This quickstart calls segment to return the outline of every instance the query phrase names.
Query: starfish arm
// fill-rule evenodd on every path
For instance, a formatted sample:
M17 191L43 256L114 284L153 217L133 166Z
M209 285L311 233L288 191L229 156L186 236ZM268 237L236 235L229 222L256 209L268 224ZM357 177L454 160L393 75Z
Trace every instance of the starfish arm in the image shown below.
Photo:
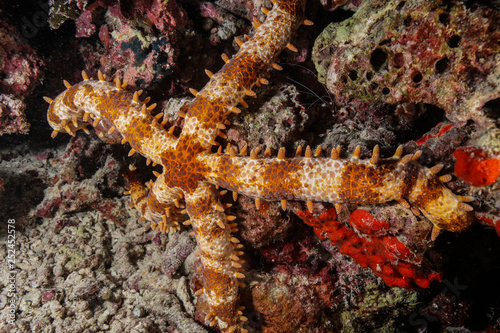
M220 204L218 193L213 185L205 182L201 182L194 193L186 194L186 207L195 235L203 268L203 292L210 309L206 319L210 322L217 321L220 328L225 332L240 331L240 325L237 304L238 281L236 276L241 275L235 266L232 258L237 258L235 249L239 245L233 243L230 228L226 220L226 215L217 208Z
M125 140L130 143L133 150L157 163L161 163L160 154L163 150L174 149L176 141L151 115L145 103L139 100L137 94L125 90L111 82L98 80L85 80L68 88L57 96L50 104L47 117L50 125L56 132L66 132L73 135L80 129L86 129L90 122L99 133L99 137L107 142L118 142Z
M290 158L280 160L276 158L255 158L240 156L231 157L225 154L213 154L205 156L211 172L205 176L212 183L244 195L269 200L286 200L319 201L338 203L344 202L375 203L399 199L398 190L402 185L401 179L393 184L394 188L390 191L381 191L383 184L383 176L394 171L395 166L379 168L371 167L365 163L351 163L347 160L334 161L327 158L306 158L302 157ZM364 169L356 174L348 174L353 167ZM370 179L369 173L373 173ZM366 193L371 190L374 193Z
M375 163L370 160L362 160L356 157L348 159L313 158L299 157L286 159L270 158L259 159L243 156L232 156L225 154L212 154L203 156L210 172L206 173L206 179L212 183L241 194L272 201L281 200L318 201L336 203L374 204L395 200L407 199L412 206L419 210L436 226L452 231L462 230L472 223L473 215L463 203L461 198L453 193L441 183L429 169L408 158L394 158L379 160Z
M211 79L201 91L196 93L196 97L188 110L182 134L180 139L188 141L197 139L206 151L214 144L214 140L220 131L217 125L223 124L227 116L231 113L239 113L237 106L239 102L246 104L241 100L247 95L255 96L251 89L259 79L273 64L277 55L289 45L292 33L303 21L304 0L281 0L269 13L265 22L256 24L258 27L254 36L241 45L239 52L227 62L219 72L211 77Z
M183 191L179 188L166 185L165 180L165 174L161 174L158 178L152 185L145 200L146 204L141 212L143 217L152 222L152 228L158 231L166 232L170 228L176 230L180 228L180 223L182 223L184 218L180 208L180 203L183 197Z

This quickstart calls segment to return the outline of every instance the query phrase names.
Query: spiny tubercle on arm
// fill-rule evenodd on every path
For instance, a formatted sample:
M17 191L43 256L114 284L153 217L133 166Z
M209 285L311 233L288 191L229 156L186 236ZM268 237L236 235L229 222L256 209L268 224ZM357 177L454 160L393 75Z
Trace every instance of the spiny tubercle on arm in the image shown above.
M149 112L154 108L154 104L148 107L144 102L139 99L139 93L125 90L116 83L100 80L89 80L84 73L84 81L69 87L55 98L50 104L47 117L50 125L54 128L53 136L60 132L65 132L74 135L77 130L84 129L90 124L99 132L100 138L107 142L129 142L133 150L131 152L137 151L154 162L161 163L161 152L175 147L177 140L166 131Z

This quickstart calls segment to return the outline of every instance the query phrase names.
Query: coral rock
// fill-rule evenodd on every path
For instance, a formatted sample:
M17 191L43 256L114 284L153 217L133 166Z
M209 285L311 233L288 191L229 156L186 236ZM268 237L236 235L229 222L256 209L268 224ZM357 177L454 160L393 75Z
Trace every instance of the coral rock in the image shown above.
M352 17L340 23L331 23L316 40L313 53L313 59L319 74L319 78L338 99L345 102L356 99L372 103L427 103L444 109L449 120L463 124L471 118L477 123L489 123L480 109L488 102L497 99L500 94L500 74L498 46L499 24L498 11L475 5L474 11L462 3L449 4L444 1L413 1L386 1L382 2L364 1Z
M6 134L19 133L26 134L30 126L26 119L24 112L26 105L20 100L16 98L12 95L8 95L2 94L0 97L0 135Z
M7 25L4 21L0 21L0 89L2 93L13 94L17 96L25 96L32 92L40 78L40 68L43 64L43 62L29 45L22 42L20 33L14 27Z

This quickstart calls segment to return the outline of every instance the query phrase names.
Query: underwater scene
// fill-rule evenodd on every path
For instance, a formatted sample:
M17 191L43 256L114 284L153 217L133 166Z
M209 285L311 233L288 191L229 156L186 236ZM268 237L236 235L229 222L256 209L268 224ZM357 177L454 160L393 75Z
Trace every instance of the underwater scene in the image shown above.
M261 0L0 0L0 332L167 332L192 333L381 332L408 333L443 332L500 332L500 5L499 1Z

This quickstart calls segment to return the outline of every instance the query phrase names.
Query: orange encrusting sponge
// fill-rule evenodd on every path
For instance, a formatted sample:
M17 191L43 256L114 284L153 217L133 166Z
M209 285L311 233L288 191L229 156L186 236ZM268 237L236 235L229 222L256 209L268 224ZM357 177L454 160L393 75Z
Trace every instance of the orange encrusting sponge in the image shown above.
M457 160L454 167L455 175L471 185L478 186L485 186L494 183L500 175L500 159L492 158L482 149L469 146L470 147L460 147L456 149L453 155Z

